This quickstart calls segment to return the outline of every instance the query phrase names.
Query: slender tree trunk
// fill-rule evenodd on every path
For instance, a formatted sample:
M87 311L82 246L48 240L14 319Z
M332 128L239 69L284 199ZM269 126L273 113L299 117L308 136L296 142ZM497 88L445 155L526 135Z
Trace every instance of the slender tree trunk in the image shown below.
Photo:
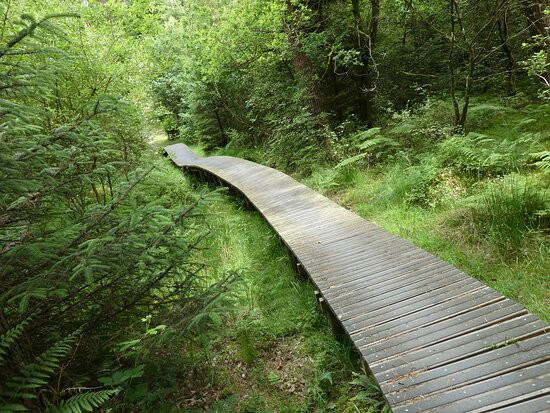
M406 0L404 1L405 5L405 13L404 15L402 24L403 28L402 40L402 45L405 45L406 43L408 31L407 22L408 17L407 15L412 6L412 0Z
M376 94L376 88L375 79L377 72L373 55L377 43L380 14L380 0L370 0L371 10L371 18L368 27L362 20L359 0L352 0L352 8L355 22L356 34L356 44L361 53L361 61L363 65L363 69L358 76L358 81L360 92L362 96L360 108L360 115L370 125L374 124L376 116L376 109L374 101Z
M455 33L455 5L454 0L451 0L450 5L450 44L448 60L449 65L450 81L450 91L452 103L453 111L453 126L456 127L459 125L460 119L460 111L456 94L456 74L454 64L454 58L455 40L456 42Z
M224 147L226 145L229 143L228 140L227 134L226 134L222 123L221 120L218 109L214 109L214 112L222 139L222 143Z
M330 92L332 105L336 122L340 123L344 120L344 116L342 110L342 106L339 102L338 98L340 93L340 89L338 84L338 80L335 71L335 64L333 59L331 57L329 64L328 75L328 88Z
M516 93L515 86L515 76L514 72L515 66L515 61L513 53L508 40L508 21L506 12L505 11L503 18L497 22L498 26L499 35L501 42L501 47L507 59L506 67L508 79L508 91L510 95L514 95Z
M369 67L367 79L367 92L369 107L368 105L367 122L372 126L376 117L376 107L374 102L376 91L375 79L374 78L377 74L377 70L375 67L375 62L373 58L373 54L375 50L378 38L378 34L380 15L380 0L371 0L371 9L372 13L369 32L370 42L369 49L370 53L369 55L372 64Z
M471 49L469 55L468 72L466 78L464 90L463 104L462 111L458 124L463 130L466 122L468 110L469 109L470 97L473 81L474 71L476 63L474 57L474 53Z

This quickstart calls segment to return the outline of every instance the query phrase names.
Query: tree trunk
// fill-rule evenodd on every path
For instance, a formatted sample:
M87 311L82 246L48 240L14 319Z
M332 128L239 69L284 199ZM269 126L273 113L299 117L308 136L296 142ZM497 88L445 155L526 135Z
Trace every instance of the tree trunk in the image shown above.
M514 75L515 61L514 56L508 40L508 22L507 15L505 12L503 18L497 22L498 26L499 36L501 40L501 47L507 59L506 66L507 73L508 79L508 91L509 95L513 95L516 93L515 86L515 73Z
M217 121L218 126L222 140L222 146L226 146L229 143L227 135L225 132L219 113L218 109L216 107L214 110L215 117Z
M300 28L295 27L295 25L292 21L292 15L295 11L295 7L290 0L286 0L287 9L286 12L289 17L285 25L289 43L293 54L292 61L293 69L299 83L307 94L306 101L310 114L317 115L323 112L323 107L320 86L315 76L315 72L313 63L309 57L302 49L299 37Z
M476 63L474 57L474 53L471 49L470 52L468 67L468 72L465 83L463 101L463 105L462 112L459 119L458 126L463 130L466 122L468 110L469 109L470 97L473 81L474 71Z
M360 116L371 126L374 124L376 116L376 110L374 102L376 91L375 77L377 72L373 55L376 45L378 34L380 11L380 0L370 0L371 10L371 18L368 27L362 20L359 0L351 0L356 32L356 45L361 54L362 69L358 74L358 83L361 95Z
M450 91L452 103L453 111L453 120L452 124L455 128L459 125L460 119L460 111L456 94L456 76L454 64L455 35L455 14L454 0L449 3L451 7L450 12L450 43L448 60L450 77Z

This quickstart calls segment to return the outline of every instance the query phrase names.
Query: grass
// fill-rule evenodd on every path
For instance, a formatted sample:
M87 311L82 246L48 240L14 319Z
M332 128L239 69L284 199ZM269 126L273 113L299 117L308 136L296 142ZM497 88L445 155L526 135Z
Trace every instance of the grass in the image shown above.
M205 273L213 280L218 279L222 273L237 273L236 280L223 303L209 310L216 315L208 320L209 326L195 329L195 339L182 350L181 369L186 372L174 393L157 408L163 411L260 412L304 412L308 411L349 412L378 412L383 404L370 400L351 400L364 389L354 380L361 370L358 360L349 343L337 341L315 299L313 287L308 281L298 278L291 265L286 249L258 213L248 210L240 199L222 191L210 196L203 224L211 231L204 243L197 259L206 264ZM209 191L213 188L195 187L194 192Z
M504 295L513 299L546 321L550 323L550 263L548 259L550 251L548 240L543 230L546 224L537 214L543 213L548 206L548 190L535 187L525 176L513 176L503 180L488 180L482 185L473 185L448 169L438 169L436 175L424 165L415 166L413 172L401 163L393 163L366 171L356 166L336 175L329 170L321 169L303 182L390 232L408 240L492 287Z

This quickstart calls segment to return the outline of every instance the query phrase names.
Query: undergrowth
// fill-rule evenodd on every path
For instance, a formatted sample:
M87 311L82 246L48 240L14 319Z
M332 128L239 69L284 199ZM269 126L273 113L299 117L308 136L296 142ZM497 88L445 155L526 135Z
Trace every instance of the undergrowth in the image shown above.
M198 259L205 263L205 276L215 278L219 273L235 272L239 274L230 294L231 299L208 315L206 322L196 327L194 339L186 344L186 356L179 361L181 370L186 372L175 392L154 407L164 411L211 412L300 412L313 411L324 412L379 412L384 406L380 393L364 387L358 358L349 342L336 340L316 301L312 285L308 281L298 278L291 265L286 249L260 215L247 209L242 199L220 191L210 206L210 213L204 217L204 224L211 230ZM210 190L203 187L196 187L198 192Z

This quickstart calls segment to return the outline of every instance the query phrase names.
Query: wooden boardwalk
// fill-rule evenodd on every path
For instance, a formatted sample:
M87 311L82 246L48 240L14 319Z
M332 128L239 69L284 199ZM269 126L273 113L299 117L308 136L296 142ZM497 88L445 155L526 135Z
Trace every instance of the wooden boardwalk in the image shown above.
M522 413L550 411L550 326L511 300L445 262L404 240L392 235L278 171L243 159L221 156L199 158L182 143L164 148L174 163L184 169L208 175L222 184L237 189L259 211L278 234L315 285L332 312L361 353L393 412L512 412Z

